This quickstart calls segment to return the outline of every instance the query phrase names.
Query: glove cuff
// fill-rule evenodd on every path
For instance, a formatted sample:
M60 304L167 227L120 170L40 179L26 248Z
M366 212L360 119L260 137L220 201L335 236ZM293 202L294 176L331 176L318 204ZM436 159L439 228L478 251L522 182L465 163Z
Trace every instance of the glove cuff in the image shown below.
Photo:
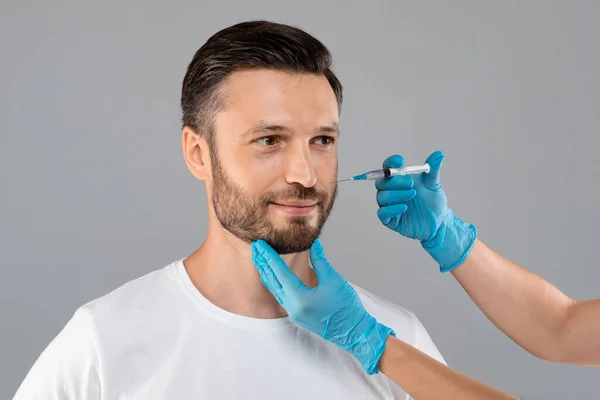
M453 270L462 264L469 254L477 238L477 231L474 226L465 222L456 216L450 208L447 216L433 237L426 241L422 242L422 246L440 266L440 272L445 273Z
M369 315L368 317L369 328L352 343L344 349L350 352L359 362L368 375L378 374L378 365L386 346L387 337L391 335L395 337L396 333L390 328L378 322L373 316Z
M396 334L394 330L380 323L377 323L374 333L371 337L369 341L373 344L373 358L372 356L371 361L367 366L363 365L363 367L367 373L367 374L372 375L379 373L378 365L381 358L385 350L387 342L387 339L389 335L396 337Z

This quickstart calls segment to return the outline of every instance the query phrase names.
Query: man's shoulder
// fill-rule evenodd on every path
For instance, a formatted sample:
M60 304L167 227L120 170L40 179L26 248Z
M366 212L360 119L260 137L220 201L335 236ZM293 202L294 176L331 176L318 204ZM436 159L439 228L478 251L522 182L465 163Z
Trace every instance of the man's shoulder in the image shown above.
M161 268L153 270L137 278L128 281L104 295L81 305L77 311L86 313L100 332L107 327L118 330L120 326L126 326L137 323L141 319L149 320L149 314L157 317L163 314L168 314L172 312L173 302L180 301L181 295L180 283L178 281L178 275L176 270L180 261L176 261Z

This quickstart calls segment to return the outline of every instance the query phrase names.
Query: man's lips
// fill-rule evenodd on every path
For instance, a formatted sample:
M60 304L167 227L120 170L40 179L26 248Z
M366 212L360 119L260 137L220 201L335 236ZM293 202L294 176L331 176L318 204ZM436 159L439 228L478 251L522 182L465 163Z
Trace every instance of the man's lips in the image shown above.
M288 214L297 215L308 215L317 209L318 202L314 200L296 200L294 201L287 201L278 203L274 202L270 204L274 205L278 209Z
M280 206L295 207L311 207L319 203L315 200L293 200L295 201L290 201L274 202L272 203Z

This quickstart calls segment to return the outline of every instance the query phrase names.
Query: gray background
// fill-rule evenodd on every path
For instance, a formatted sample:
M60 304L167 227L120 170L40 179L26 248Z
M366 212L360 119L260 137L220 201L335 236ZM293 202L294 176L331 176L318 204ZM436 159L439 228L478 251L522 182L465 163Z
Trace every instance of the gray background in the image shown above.
M320 38L333 52L336 70L345 86L340 163L340 177L375 168L391 153L403 154L409 163L421 163L432 150L441 149L446 155L442 179L454 212L477 226L482 239L505 256L540 274L576 299L597 297L600 272L596 265L600 194L596 184L600 94L599 3L592 1L373 1L301 1L43 2L3 1L0 12L0 146L2 278L0 284L2 327L0 345L0 398L10 398L36 358L80 305L126 282L188 254L202 242L206 229L206 201L202 184L187 171L181 152L179 121L180 82L193 53L215 31L242 20L261 18L296 24ZM527 399L597 399L598 369L552 364L535 359L510 341L486 320L450 275L442 274L417 244L384 228L376 217L375 190L370 182L341 185L339 199L323 235L328 258L350 281L412 310L419 316L450 365L475 378Z

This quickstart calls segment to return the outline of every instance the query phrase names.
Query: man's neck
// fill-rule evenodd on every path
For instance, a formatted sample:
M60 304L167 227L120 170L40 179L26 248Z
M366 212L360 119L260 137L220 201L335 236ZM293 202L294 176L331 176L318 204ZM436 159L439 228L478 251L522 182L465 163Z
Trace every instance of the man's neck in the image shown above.
M253 265L250 246L220 227L210 230L204 243L184 261L185 268L192 281L201 294L218 307L233 313L254 318L276 318L288 316L285 310L281 307L273 296L264 286L260 280L259 274ZM304 252L281 256L291 270L309 287L316 287L317 281L315 273L309 266L309 259L308 252Z

